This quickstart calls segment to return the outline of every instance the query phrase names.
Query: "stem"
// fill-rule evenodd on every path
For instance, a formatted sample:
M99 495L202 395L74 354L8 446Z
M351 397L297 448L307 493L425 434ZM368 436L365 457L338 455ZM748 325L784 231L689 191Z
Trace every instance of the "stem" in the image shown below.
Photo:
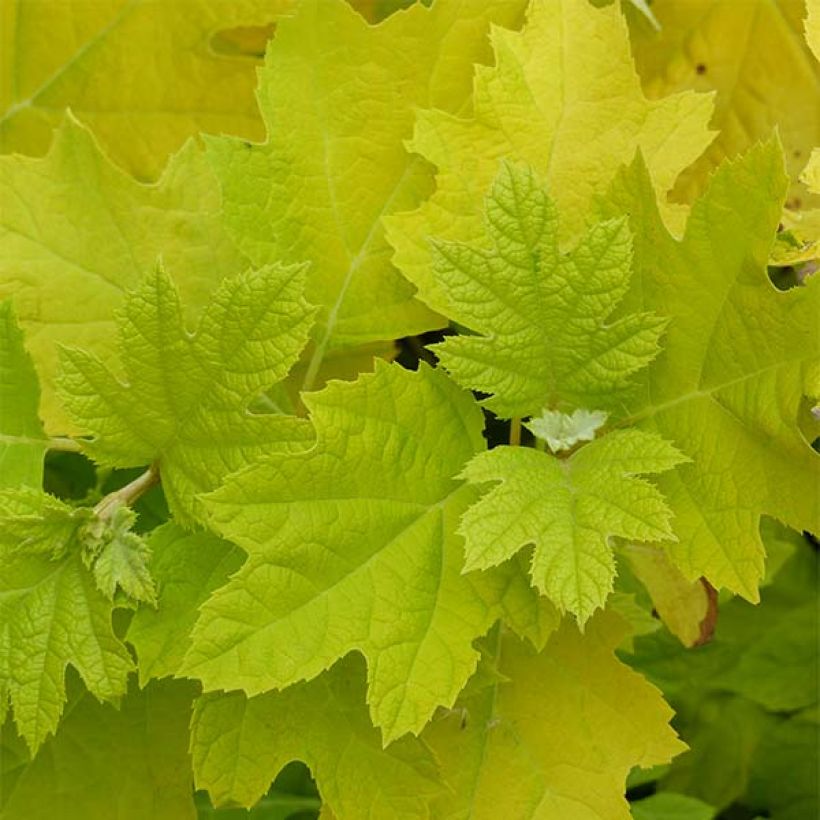
M521 431L522 429L520 417L515 417L511 419L510 427L509 442L510 446L520 446L521 442Z
M131 506L147 491L160 482L159 465L155 462L142 474L125 486L105 496L94 508L94 513L99 519L104 520L111 516L114 510L120 506Z
M80 453L82 450L80 442L68 437L51 437L48 442L48 449L57 451L66 452Z

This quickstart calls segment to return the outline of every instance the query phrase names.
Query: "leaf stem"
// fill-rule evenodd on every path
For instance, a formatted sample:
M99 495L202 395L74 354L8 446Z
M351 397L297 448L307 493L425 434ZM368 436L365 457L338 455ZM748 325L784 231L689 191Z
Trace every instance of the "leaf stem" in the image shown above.
M48 449L57 451L66 452L80 453L82 450L80 442L68 437L51 437L48 441Z
M512 418L510 423L509 444L512 446L520 446L521 442L521 432L522 428L520 416Z
M107 520L119 506L131 506L148 490L160 482L159 466L155 461L145 472L123 487L105 496L94 508L94 513L100 520Z

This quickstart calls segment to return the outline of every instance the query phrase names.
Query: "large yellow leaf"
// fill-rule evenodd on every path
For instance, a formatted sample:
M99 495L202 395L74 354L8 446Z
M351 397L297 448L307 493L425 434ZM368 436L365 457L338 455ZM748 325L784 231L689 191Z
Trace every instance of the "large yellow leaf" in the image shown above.
M264 133L253 94L256 60L251 56L221 48L211 40L221 30L263 25L292 10L295 0L26 0L1 0L0 5L0 151L43 155L67 106L93 130L113 158L139 177L156 177L168 156L199 130L235 133L255 139Z
M132 287L155 266L160 255L167 270L175 277L184 302L196 308L204 303L215 285L225 276L240 272L247 264L221 229L218 187L201 152L191 143L174 157L157 185L140 184L107 161L86 129L69 116L57 132L48 156L40 159L17 156L0 157L0 297L11 296L42 383L41 415L49 432L67 432L72 429L53 391L57 343L80 347L107 361L116 345L114 310L120 305L125 290Z
M402 141L411 136L416 107L440 106L454 113L470 108L472 63L490 58L486 34L491 23L517 24L523 11L523 0L499 0L493 3L452 0L427 8L418 4L373 27L341 0L303 0L297 15L279 26L260 73L259 102L269 132L266 143L254 146L238 139L208 138L208 156L222 184L226 222L238 245L254 263L310 261L307 298L321 308L314 336L315 348L304 378L304 387L316 387L318 369L326 354L421 332L444 322L414 298L414 289L393 266L381 219L386 214L415 207L432 189L432 170L423 159L406 151Z
M539 654L521 641L500 635L484 658L495 673L484 686L471 681L451 714L430 724L422 735L441 761L442 775L453 791L436 801L431 815L442 820L513 818L534 820L629 820L629 807L623 796L626 777L632 766L648 767L668 761L685 749L668 725L672 712L655 688L615 657L614 651L628 631L624 622L611 612L594 617L583 636L568 619Z
M644 97L630 56L627 26L617 7L598 9L578 0L539 0L531 5L525 28L520 34L493 27L491 35L497 66L476 68L474 91L474 115L466 120L438 110L420 112L411 147L438 166L436 193L416 211L387 218L388 236L396 251L395 262L418 287L422 298L432 307L443 312L448 304L433 281L428 236L461 241L480 241L484 234L482 218L484 196L497 172L500 159L509 155L528 162L545 180L561 214L563 236L575 236L584 225L595 193L603 189L621 165L630 161L639 147L646 158L657 193L665 194L681 171L701 153L712 137L705 126L713 110L709 96L687 92L652 102Z
M796 181L813 147L820 141L820 73L804 39L805 0L662 0L651 6L661 26L658 32L639 14L629 13L634 55L647 94L652 98L687 89L716 92L714 117L711 124L721 132L704 154L682 176L675 188L675 197L692 200L703 190L710 172L726 157L737 155L778 128L785 148L788 169L793 183L786 206L797 211L808 204L806 190Z

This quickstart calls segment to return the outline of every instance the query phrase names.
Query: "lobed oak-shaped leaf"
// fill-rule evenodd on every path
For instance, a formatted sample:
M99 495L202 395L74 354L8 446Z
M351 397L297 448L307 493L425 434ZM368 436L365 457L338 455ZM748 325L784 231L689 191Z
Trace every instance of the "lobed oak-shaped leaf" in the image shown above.
M628 214L634 239L635 274L624 302L624 310L652 310L671 317L661 353L636 380L639 385L623 424L631 423L673 441L692 460L657 480L674 513L677 542L666 549L690 581L703 575L716 587L726 587L756 602L765 555L759 532L760 515L769 515L798 530L820 530L820 496L810 490L820 482L820 457L808 444L799 423L804 394L812 392L820 363L820 277L808 277L803 286L779 293L769 281L766 266L788 181L779 144L773 140L755 148L739 160L720 167L703 196L694 203L682 240L670 236L659 214L645 166L639 158L620 175L601 211L607 216Z
M421 735L441 762L443 778L452 788L433 804L431 813L435 818L483 820L506 817L528 820L629 820L629 806L624 797L626 775L634 766L647 767L667 762L685 749L668 723L673 714L657 690L614 655L627 631L622 620L610 612L593 618L583 635L567 620L539 654L511 636L498 633L493 642L485 641L483 661L497 671L492 685L466 690L451 713L434 721Z
M128 673L134 668L130 653L113 632L112 619L113 603L99 588L87 566L80 532L90 519L90 511L77 510L35 489L0 492L0 714L4 715L9 698L19 732L34 751L57 726L66 699L65 672L69 664L79 672L89 691L100 699L113 700L125 693Z
M462 386L491 394L483 403L496 413L506 417L536 415L544 408L560 406L619 408L633 373L643 368L657 354L659 338L666 321L647 311L610 318L628 289L631 270L631 237L625 219L599 223L590 229L569 254L559 250L557 211L532 170L503 163L486 200L486 224L492 247L433 240L433 271L438 289L446 301L448 316L479 334L451 337L434 347L442 362Z
M170 278L160 267L128 296L119 314L121 357L124 373L120 376L93 355L79 349L64 349L60 385L65 404L78 425L95 436L84 447L100 463L122 468L157 462L171 511L181 523L191 525L199 514L195 495L218 486L222 478L272 448L303 448L310 437L309 424L290 416L249 413L248 404L265 388L283 379L305 345L314 311L303 299L304 268L271 265L224 281L204 311L194 335L185 328L179 296Z
M79 685L73 686L65 717L56 736L48 740L37 755L20 768L4 787L2 806L4 820L86 820L114 817L125 820L195 820L197 814L191 792L192 778L188 726L195 687L189 682L160 680L139 691L134 685L118 706L99 702Z
M535 545L530 569L534 584L562 611L573 612L581 625L604 604L614 585L615 563L610 539L616 537L641 541L673 540L669 508L656 487L637 476L666 471L685 460L673 446L656 435L638 430L618 430L582 447L566 460L529 448L503 446L479 454L466 465L462 474L472 483L501 482L465 512L458 530L466 538L465 570L484 569L500 563L531 543Z
M512 157L531 165L547 183L562 216L562 239L575 238L587 222L596 193L606 186L621 165L630 161L639 147L647 159L654 190L665 204L665 195L679 175L708 145L713 135L706 128L713 107L709 96L687 92L651 101L643 95L631 56L627 27L617 3L597 10L591 3L574 0L538 0L530 5L526 24L520 34L494 27L491 36L496 65L476 67L472 114L457 116L441 110L420 111L410 146L437 167L435 192L415 211L386 217L387 235L396 252L394 262L419 289L419 299L445 315L450 306L431 268L428 236L463 242L479 242L483 236L482 201L503 157ZM673 220L678 214L671 205L664 216Z
M11 487L39 487L42 480L43 464L47 443L38 414L40 392L38 380L31 360L24 346L22 332L18 326L10 300L1 300L0 305L0 488Z
M475 492L456 477L465 462L483 447L481 412L469 394L458 389L443 373L424 366L416 373L395 366L378 365L374 374L362 375L356 383L332 382L324 391L304 396L316 430L316 445L304 453L274 455L229 478L224 486L205 498L213 528L248 552L248 562L204 604L182 672L200 679L206 690L239 688L252 695L314 677L353 650L367 658L370 711L387 741L422 728L438 705L452 703L474 669L478 655L471 643L502 616L540 645L555 621L554 610L540 602L517 561L484 573L463 574L463 546L455 531L460 515L475 498Z
M197 787L207 789L216 806L233 803L250 807L261 797L280 770L293 759L308 764L320 790L324 810L331 809L338 820L368 820L372 818L428 818L430 802L445 791L434 755L422 739L403 737L384 750L379 732L371 723L366 702L366 676L361 659L347 657L314 680L250 698L239 692L206 694L198 699L192 721L191 743Z
M490 22L514 26L520 19L525 0L501 0L491 3L456 0L427 7L419 3L376 26L370 25L343 0L302 0L297 15L280 23L259 76L258 100L267 129L267 142L255 146L236 139L208 138L208 156L222 185L226 223L240 249L256 264L311 261L306 296L320 308L310 362L303 378L306 389L316 386L316 375L325 356L365 344L417 334L444 322L414 298L414 289L392 265L381 219L387 214L415 207L432 188L432 175L428 163L405 149L402 141L411 136L415 109L434 105L456 112L469 106L472 64L490 57L486 37Z
M175 156L156 185L142 185L113 165L100 150L91 133L69 114L63 121L45 158L0 157L0 296L12 298L40 379L43 394L40 411L48 433L76 432L55 393L58 345L63 344L82 347L108 363L116 357L116 315L127 291L137 286L154 268L159 256L180 290L188 312L196 314L222 279L247 268L247 263L227 235L221 223L219 189L202 153L192 142Z
M784 159L793 181L787 205L798 211L809 204L809 196L796 180L810 152L820 137L820 70L804 39L805 0L793 0L737 2L733 0L688 0L683 3L655 4L659 28L655 30L634 14L628 14L635 63L647 96L655 100L680 91L714 92L714 113L710 124L718 133L713 141L675 183L674 196L690 201L705 189L710 175L724 159L734 157L768 136L776 127L787 151Z
M159 588L157 608L139 607L129 625L126 639L136 650L140 683L144 686L149 680L177 674L189 645L190 634L196 622L200 607L217 588L225 584L233 573L241 567L245 556L238 547L205 531L186 532L176 523L170 522L152 531L147 541L152 553L151 570Z
M294 9L295 0L234 0L214 3L207 0L126 0L39 0L33 3L13 3L4 7L0 34L0 74L5 79L0 89L0 150L4 152L44 153L66 108L70 107L99 137L110 155L134 175L144 178L157 176L168 157L190 136L202 131L236 133L250 138L261 137L262 129L253 95L255 61L247 55L218 50L217 33L239 27L266 26Z

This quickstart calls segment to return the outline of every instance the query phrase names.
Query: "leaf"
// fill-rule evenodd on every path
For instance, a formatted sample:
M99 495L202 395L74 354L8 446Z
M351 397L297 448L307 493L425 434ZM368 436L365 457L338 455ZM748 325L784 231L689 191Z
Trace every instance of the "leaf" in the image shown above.
M410 731L419 732L439 704L451 705L475 667L478 654L471 644L502 616L538 644L553 627L556 617L550 607L539 603L518 562L487 573L462 574L463 549L455 530L461 512L475 499L475 492L455 478L466 460L483 448L481 412L470 395L459 390L441 373L423 365L416 373L383 364L354 383L333 382L321 392L304 396L316 431L316 444L307 452L273 456L232 477L206 500L214 529L250 555L241 570L204 605L182 672L202 680L205 690L239 688L252 695L312 678L353 650L367 658L370 712L388 742Z
M635 246L635 274L622 308L626 311L652 311L672 317L660 355L635 379L642 385L623 424L635 424L673 441L692 460L659 479L659 485L674 512L678 542L667 550L689 580L704 575L716 588L725 587L756 602L765 556L758 532L761 514L770 515L798 530L820 530L820 496L807 490L820 480L820 457L809 447L796 422L802 398L820 356L820 335L816 319L820 312L820 280L809 276L805 286L778 293L767 277L766 264L787 182L778 143L770 142L757 147L735 163L725 164L715 175L705 194L694 204L682 241L669 235L654 204L650 181L639 159L620 175L603 212L607 217L628 213Z
M607 420L607 414L600 411L590 411L579 409L569 415L554 411L545 411L525 425L538 439L545 442L553 452L558 452L571 449L578 443L594 440L596 432Z
M766 811L779 820L799 820L817 815L820 810L820 796L818 792L818 766L820 754L817 739L820 724L816 708L795 715L781 722L762 738L751 765L746 802L753 807Z
M820 133L820 115L816 101L820 95L820 72L805 43L803 32L804 0L753 0L741 4L733 0L689 0L685 3L656 4L655 11L660 27L656 31L636 15L628 15L635 62L646 94L654 100L687 90L702 92L714 91L715 112L710 124L717 132L716 138L682 175L675 186L675 198L692 201L705 189L710 174L724 160L746 151L777 129L786 149L787 168L793 181L788 205L796 209L809 205L805 189L795 182Z
M214 51L211 40L220 30L267 24L294 9L293 0L245 0L216 4L201 0L176 0L172 4L147 0L74 0L39 0L33 4L15 4L4 10L1 73L5 79L0 105L0 152L45 153L53 131L67 106L99 136L108 153L131 173L144 178L157 176L167 159L188 137L202 131L235 133L258 139L262 131L253 94L255 61Z
M1 300L0 305L0 488L25 486L40 487L43 475L43 459L48 445L38 416L39 386L32 362L24 346L23 335L16 321L13 308L9 300Z
M441 361L462 386L493 394L483 402L492 411L505 417L534 415L545 408L567 405L574 407L619 407L630 375L645 366L658 352L658 340L666 321L645 312L609 319L629 286L631 241L625 220L604 222L593 227L570 254L562 254L558 246L556 210L532 171L503 163L486 200L486 224L493 248L438 241L433 241L433 270L439 290L447 301L448 316L482 335L450 337L434 348Z
M365 700L365 671L360 660L350 656L312 681L248 699L241 693L218 693L203 695L197 702L192 725L191 745L198 788L207 788L217 805L232 802L251 807L264 792L275 775L292 759L302 760L309 766L317 782L324 803L337 817L352 820L383 817L412 818L429 816L425 807L433 796L443 791L434 757L424 743L408 736L383 749L379 732L371 725Z
M159 588L157 609L140 607L130 622L126 640L136 649L140 682L143 686L151 679L174 675L179 671L200 607L215 589L224 584L243 562L245 556L239 548L206 532L199 531L188 533L172 522L152 531L148 542L152 555L151 569Z
M645 587L659 616L668 629L687 647L692 647L702 639L702 625L709 611L709 598L706 588L700 580L688 581L671 561L665 551L652 546L628 544L623 546L620 552L628 563L630 569Z
M284 378L306 342L313 310L303 299L304 268L271 266L223 281L203 313L195 335L186 331L178 292L168 276L160 267L127 297L118 315L123 376L114 373L97 357L79 349L64 349L60 385L65 404L78 425L95 436L85 447L98 463L120 467L138 466L157 461L170 510L183 525L191 525L198 515L195 495L218 486L222 478L272 448L305 447L310 436L307 423L289 416L249 414L246 407L263 389Z
M269 137L263 145L250 145L236 139L207 139L208 155L222 184L226 222L239 247L256 264L310 262L307 297L320 308L311 361L304 378L305 389L312 387L323 358L334 350L417 334L444 322L414 299L414 290L392 265L381 222L383 215L416 206L432 187L430 168L421 158L407 152L401 141L411 135L415 107L436 104L455 112L469 105L471 64L487 56L486 33L489 22L515 23L520 17L523 0L504 0L494 3L448 2L429 9L420 4L373 27L341 0L304 0L296 17L280 24L260 75L259 100Z
M806 0L806 16L804 25L807 44L817 60L820 61L820 4L815 0Z
M113 700L125 693L128 674L133 667L131 656L112 630L112 603L101 593L84 564L78 530L88 517L39 492L8 491L0 495L0 517L2 536L0 547L0 713L4 713L10 697L18 729L34 752L56 728L66 699L65 671L69 663L79 672L90 692L99 699ZM21 527L32 542L15 550L8 547L15 541L15 527Z
M187 749L189 720L193 686L188 682L166 681L152 684L142 692L133 687L118 709L109 704L101 704L78 686L58 734L47 742L33 760L20 774L13 790L4 796L3 820L52 820L56 815L62 820L92 820L115 817L119 820L194 820L196 814L191 794L191 764Z
M504 675L505 679L458 702L458 710L432 723L423 735L442 763L442 774L453 790L436 802L434 816L440 818L558 818L565 820L628 820L630 813L623 795L626 776L634 764L646 767L669 760L685 748L668 725L672 713L654 687L615 658L614 650L627 632L622 621L610 613L591 619L584 636L567 620L539 655L518 640L503 636L487 651Z
M576 0L545 0L531 4L526 26L520 34L494 27L491 34L496 66L476 68L473 117L459 118L436 109L419 113L410 147L437 167L435 193L415 211L386 218L386 226L398 268L419 288L419 296L432 308L446 313L450 304L430 268L429 236L460 242L479 242L483 236L482 199L496 173L499 159L510 156L527 163L545 180L562 216L561 238L576 238L586 224L595 192L606 186L619 167L632 159L638 147L646 157L655 192L664 196L680 172L704 150L713 135L705 128L713 106L709 97L688 92L651 102L643 96L633 66L625 23L617 7L598 9Z
M788 736L778 736L790 710L816 710L818 688L816 662L818 639L818 553L804 539L761 596L761 603L755 606L737 597L722 604L713 642L689 651L663 632L637 640L631 664L661 686L677 714L676 724L692 750L673 763L670 773L662 780L662 787L694 795L721 809L735 801L769 812L779 801L773 798L778 794L794 796L807 783L803 768L812 764L804 756L788 788L755 786L767 797L750 801L751 771L771 764L755 763L764 747L766 760L790 754Z
M136 521L136 514L130 508L120 505L115 508L105 526L92 529L93 535L86 534L87 549L92 555L86 557L86 566L91 565L97 585L109 600L114 600L118 587L131 600L156 604L156 591L148 565L151 558L151 551L142 537L131 531Z
M222 278L242 272L248 265L221 227L219 189L202 153L191 143L175 156L156 186L139 184L110 163L100 151L89 131L69 116L62 122L47 156L39 160L20 156L0 157L0 249L0 296L11 296L41 381L43 396L40 410L47 430L55 434L74 431L54 391L58 344L82 347L109 362L116 353L116 314L127 290L137 286L155 268L159 255L174 278L190 311L199 311Z
M702 801L686 795L663 791L632 803L630 807L633 820L712 820L715 816L715 809Z
M582 626L596 608L602 607L613 588L615 565L610 539L614 537L646 541L675 539L670 526L670 512L658 489L637 475L667 471L682 461L681 455L672 445L655 435L634 430L615 431L581 448L566 461L529 448L503 446L479 454L468 463L462 474L472 483L500 482L465 512L458 530L465 538L465 570L486 569L508 559L530 542L535 545L530 572L535 586L561 610L574 613Z

